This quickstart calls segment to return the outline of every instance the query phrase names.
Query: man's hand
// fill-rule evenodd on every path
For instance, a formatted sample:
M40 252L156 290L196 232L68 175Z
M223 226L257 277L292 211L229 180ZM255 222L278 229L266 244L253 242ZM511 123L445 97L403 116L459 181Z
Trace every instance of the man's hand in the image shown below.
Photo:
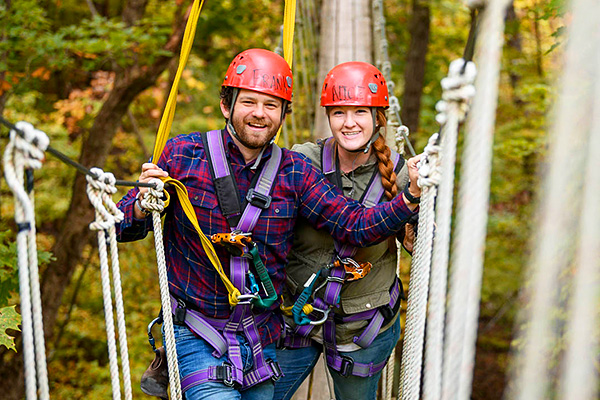
M148 183L151 179L156 178L160 178L167 177L169 174L156 165L152 163L144 163L142 166L142 171L137 181L144 183ZM140 196L144 195L149 189L145 187L139 187Z
M156 165L152 163L144 163L142 166L142 171L138 179L139 182L144 183L148 183L151 179L167 177L168 173L160 168ZM136 219L142 219L146 216L140 207L139 200L136 200L136 204L134 206L134 215ZM139 193L138 197L142 197L148 191L148 187L139 187Z

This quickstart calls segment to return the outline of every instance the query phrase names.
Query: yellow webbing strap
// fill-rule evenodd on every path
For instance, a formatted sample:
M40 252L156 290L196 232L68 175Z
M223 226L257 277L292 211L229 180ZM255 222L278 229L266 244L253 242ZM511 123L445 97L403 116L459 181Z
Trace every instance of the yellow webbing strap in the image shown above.
M285 0L284 16L283 39L283 48L284 58L291 68L293 63L293 43L295 23L296 5L296 0ZM281 125L275 139L275 143L277 143L279 139L280 133L282 128Z
M179 63L177 71L158 130L152 160L157 163L163 151L170 132L175 112L176 104L176 98L181 77L187 63L193 42L195 34L197 23L204 0L194 0L186 26L181 49ZM186 188L182 183L172 178L168 177L161 180L165 183L173 185L186 215L193 225L200 237L202 246L211 262L228 290L229 296L229 302L231 306L235 306L238 302L239 291L228 278L224 271L219 259L211 242L205 235L200 228L194 209L189 200L189 196ZM169 201L168 193L164 192L167 197L166 205Z

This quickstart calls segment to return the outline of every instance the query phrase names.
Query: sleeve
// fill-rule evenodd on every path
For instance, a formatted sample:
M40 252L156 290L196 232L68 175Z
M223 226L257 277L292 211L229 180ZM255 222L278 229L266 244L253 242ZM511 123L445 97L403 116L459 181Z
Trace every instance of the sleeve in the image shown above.
M342 192L336 187L328 182L321 172L307 164L302 174L303 179L299 189L299 214L308 220L310 224L317 229L323 229L329 232L334 239L358 247L364 247L378 243L390 236L395 235L413 213L405 204L402 196L398 196L390 202L381 203L371 208L366 208L358 202L343 196Z
M124 214L124 218L121 222L116 224L117 241L122 242L126 242L140 240L145 238L149 231L153 230L153 223L151 214L142 219L135 218L134 209L137 195L139 192L139 188L132 188L127 193L116 205ZM162 169L170 173L168 161L171 149L172 141L168 141L157 165Z

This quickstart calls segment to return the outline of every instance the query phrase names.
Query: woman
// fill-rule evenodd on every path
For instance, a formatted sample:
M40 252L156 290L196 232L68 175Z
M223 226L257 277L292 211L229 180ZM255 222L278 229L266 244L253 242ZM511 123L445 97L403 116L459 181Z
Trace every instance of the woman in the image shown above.
M297 220L295 238L287 269L287 294L284 298L284 310L287 314L287 335L282 347L276 354L285 376L275 384L275 399L290 399L314 366L321 352L325 350L328 367L333 377L336 399L375 399L381 371L400 336L399 306L403 296L402 285L396 276L397 254L394 238L387 239L374 246L357 250L336 242L324 232L316 231L301 220ZM362 62L347 62L334 67L324 79L320 105L325 107L333 137L317 144L310 143L294 146L293 150L303 153L321 170L331 182L342 189L345 195L363 202L368 207L401 194L407 203L418 203L421 191L417 184L419 155L405 162L400 156L389 149L381 132L386 125L385 109L389 106L387 85L380 71L372 65Z

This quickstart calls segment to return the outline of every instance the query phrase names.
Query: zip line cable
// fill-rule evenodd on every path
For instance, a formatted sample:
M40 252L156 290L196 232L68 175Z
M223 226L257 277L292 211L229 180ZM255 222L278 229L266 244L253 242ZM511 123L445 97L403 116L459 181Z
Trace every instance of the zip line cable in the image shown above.
M99 179L100 177L88 168L70 158L64 154L48 145L46 149L47 152L53 155L61 161L66 164L76 168L78 171L95 179ZM132 187L141 187L156 188L155 184L146 183L123 180L116 180L114 184L117 186ZM4 125L10 129L15 131L20 137L25 138L24 132L18 128L12 123L0 116L0 123ZM103 183L109 184L110 182L107 181ZM34 144L36 144L34 139Z

